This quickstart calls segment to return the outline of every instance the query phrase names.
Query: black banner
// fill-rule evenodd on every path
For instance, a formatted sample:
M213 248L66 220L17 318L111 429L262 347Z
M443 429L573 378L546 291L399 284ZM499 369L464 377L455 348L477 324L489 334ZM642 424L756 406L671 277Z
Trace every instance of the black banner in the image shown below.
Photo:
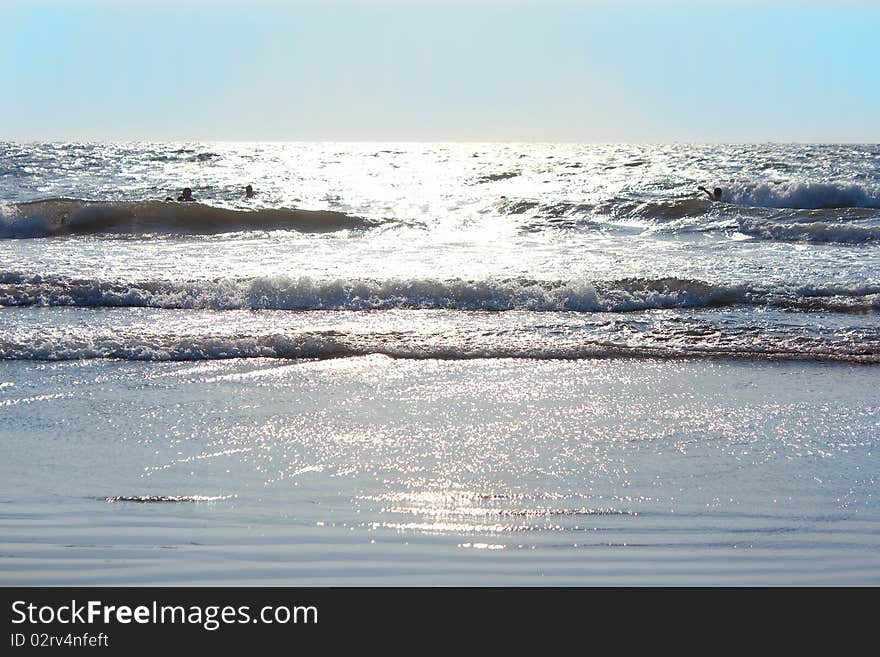
M761 634L767 639L781 634L780 609L788 615L797 610L796 600L805 596L794 590L694 589L555 589L291 588L1 588L4 655L27 650L88 649L114 653L148 650L243 650L252 651L269 647L330 647L352 643L373 648L411 646L410 652L440 646L471 652L475 646L493 647L553 644L562 638L598 648L599 639L630 648L634 645L678 645L697 642L699 636L724 637L724 645ZM799 622L828 628L833 616L826 610L798 611Z

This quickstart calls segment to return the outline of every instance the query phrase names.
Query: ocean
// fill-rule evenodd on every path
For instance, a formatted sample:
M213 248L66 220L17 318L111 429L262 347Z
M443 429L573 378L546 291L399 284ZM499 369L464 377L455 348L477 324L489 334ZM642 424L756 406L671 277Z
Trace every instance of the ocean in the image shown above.
M0 584L566 585L575 584L879 584L880 506L876 493L880 432L880 145L625 145L474 143L16 143L0 143L0 572ZM722 188L722 202L710 202L699 186ZM174 202L185 186L197 202Z

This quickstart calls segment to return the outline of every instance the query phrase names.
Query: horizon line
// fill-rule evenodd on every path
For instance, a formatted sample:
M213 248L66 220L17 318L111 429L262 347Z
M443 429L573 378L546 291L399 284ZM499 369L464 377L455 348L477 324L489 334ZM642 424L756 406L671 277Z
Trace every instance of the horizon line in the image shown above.
M88 144L137 143L217 143L240 144L256 143L295 144L301 143L380 144L396 143L401 144L559 144L648 146L659 145L831 145L880 145L880 141L844 139L840 140L720 140L716 141L679 139L663 140L578 140L574 139L552 140L508 139L334 139L319 138L313 139L223 139L209 138L191 139L169 138L60 138L54 137L49 139L29 138L0 138L0 143L41 144L57 144L74 143Z

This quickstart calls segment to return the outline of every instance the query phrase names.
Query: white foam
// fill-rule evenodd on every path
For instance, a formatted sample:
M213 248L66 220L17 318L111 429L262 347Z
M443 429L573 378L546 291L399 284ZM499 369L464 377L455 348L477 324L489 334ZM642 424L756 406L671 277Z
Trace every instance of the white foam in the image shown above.
M663 335L650 330L612 336L587 331L581 336L538 335L528 332L500 336L453 333L413 340L404 336L381 333L374 334L330 332L252 335L245 337L198 335L184 337L172 334L155 334L148 338L102 334L0 336L0 360L57 361L107 359L134 361L193 361L250 358L315 359L381 355L395 358L451 360L521 358L540 360L622 357L676 358L687 357L728 357L732 358L841 361L871 363L880 363L880 338L875 332L853 337L845 332L805 338L800 333L756 339L751 333L741 334L718 327L718 331Z
M452 280L390 278L383 280L357 279L318 280L307 277L270 276L250 279L182 282L74 280L56 276L31 276L10 272L0 274L0 306L144 307L170 309L259 310L378 310L545 311L609 312L615 313L654 309L717 307L741 304L801 308L806 304L829 303L834 309L846 307L875 309L880 285L867 283L830 284L808 288L787 283L724 284L685 279L624 279L613 281L541 281L516 279Z
M13 273L0 276L7 287L0 292L0 306L83 306L228 309L331 310L445 309L473 311L503 311L508 310L618 312L656 308L698 307L747 301L747 290L738 287L714 286L702 282L674 279L651 281L635 279L596 284L584 281L463 280L401 279L374 280L358 279L315 280L307 277L292 278L285 276L263 277L247 280L198 281L186 283L76 281L60 277L25 277Z
M861 185L850 183L835 183L806 181L776 184L762 183L735 184L724 191L724 200L739 205L758 207L802 209L816 209L842 207L880 208L880 185Z
M772 220L742 219L739 222L740 231L745 234L763 238L784 241L797 241L858 244L876 241L880 240L880 226L861 225L852 223L815 221L809 222L788 223Z

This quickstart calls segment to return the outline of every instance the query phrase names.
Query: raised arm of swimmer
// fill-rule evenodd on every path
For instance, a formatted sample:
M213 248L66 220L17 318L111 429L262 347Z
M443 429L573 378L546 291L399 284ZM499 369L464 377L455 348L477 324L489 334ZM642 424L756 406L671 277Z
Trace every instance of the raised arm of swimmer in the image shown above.
M704 192L708 196L709 200L714 201L721 201L722 195L722 189L717 187L711 192L703 186L699 186L698 189Z

